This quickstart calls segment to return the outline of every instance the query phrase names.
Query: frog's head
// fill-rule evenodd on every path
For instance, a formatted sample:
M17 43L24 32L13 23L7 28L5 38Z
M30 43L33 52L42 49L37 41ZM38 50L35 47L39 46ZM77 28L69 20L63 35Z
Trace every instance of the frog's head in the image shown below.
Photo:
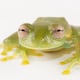
M69 38L71 34L71 28L70 27L64 19L58 19L58 21L52 20L54 21L50 23L50 19L49 22L45 21L47 22L41 21L43 22L39 21L38 24L36 21L34 24L30 24L26 23L27 24L22 24L19 28L18 33L19 39L19 43L23 46L30 49L45 50L43 51L48 50L52 50L50 49L55 50L61 48L61 45L62 47L65 41L65 39Z

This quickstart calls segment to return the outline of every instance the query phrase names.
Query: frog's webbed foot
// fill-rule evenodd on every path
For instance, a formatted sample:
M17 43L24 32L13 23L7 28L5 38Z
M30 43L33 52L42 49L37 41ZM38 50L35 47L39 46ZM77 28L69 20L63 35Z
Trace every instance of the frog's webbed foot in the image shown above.
M26 51L25 50L20 48L16 48L13 54L14 55L8 56L6 56L0 59L0 61L5 62L9 60L13 60L15 58L19 55L21 54L22 60L21 64L24 65L29 64L29 62Z
M59 63L62 65L65 64L70 63L68 67L61 73L63 74L70 74L72 68L78 63L80 63L80 57L76 54L73 55L73 56Z

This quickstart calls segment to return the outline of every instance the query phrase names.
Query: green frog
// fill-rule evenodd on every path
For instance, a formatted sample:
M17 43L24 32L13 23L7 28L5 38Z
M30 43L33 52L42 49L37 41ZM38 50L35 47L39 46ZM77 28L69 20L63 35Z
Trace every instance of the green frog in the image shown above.
M80 27L76 27L69 24L68 23L64 17L40 17L38 18L36 18L38 19L34 21L36 22L31 23L33 24L27 23L21 24L18 30L18 31L15 32L11 35L5 39L4 38L3 44L0 45L3 47L3 50L1 54L3 55L7 55L8 52L13 50L14 49L15 49L13 55L4 57L5 58L0 59L1 61L5 61L10 60L14 58L18 55L18 52L22 57L22 64L29 64L28 55L38 56L42 56L44 55L40 52L38 51L47 52L51 52L56 51L63 50L63 48L67 48L68 49L74 47L75 49L75 54L70 57L67 59L59 63L63 65L64 64L70 63L70 65L61 73L65 74L69 74L71 69L75 64L80 63Z

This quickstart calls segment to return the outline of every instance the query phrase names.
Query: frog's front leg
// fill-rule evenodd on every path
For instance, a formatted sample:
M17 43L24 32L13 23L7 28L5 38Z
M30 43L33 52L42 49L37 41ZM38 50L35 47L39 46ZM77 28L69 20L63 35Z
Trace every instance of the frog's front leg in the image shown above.
M79 61L77 59L73 59L70 64L67 68L67 69L62 72L62 74L70 74L70 70L72 69L74 65L77 65L75 64Z
M24 48L20 46L16 48L13 54L14 55L9 56L5 56L5 57L0 59L0 61L4 61L2 62L6 61L11 60L15 58L19 55L21 55L22 59L22 64L29 64L28 55L28 51Z
M30 63L28 59L28 55L24 52L20 55L22 55L22 60L21 64L24 65L29 64Z
M67 59L62 62L61 63L61 64L65 64L70 62L69 66L67 67L68 68L61 73L65 74L69 74L71 70L71 69L75 64L80 63L80 43L79 38L77 38L74 40L76 52L75 53L73 56Z
M4 45L3 48L3 52L2 50L1 55L5 56L2 58L0 58L0 61L4 61L3 62L14 59L15 57L16 59L17 53L16 55L17 49L17 46L15 51L13 51L13 55L8 56L7 53L13 50L13 47L11 46Z

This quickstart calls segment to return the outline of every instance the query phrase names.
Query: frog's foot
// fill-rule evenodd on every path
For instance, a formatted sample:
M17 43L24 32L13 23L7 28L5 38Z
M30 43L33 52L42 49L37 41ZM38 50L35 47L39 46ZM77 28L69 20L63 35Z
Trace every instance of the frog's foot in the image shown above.
M61 65L64 65L70 62L79 56L75 53L74 55L73 53L73 56L69 58L64 60L65 61L60 62Z
M14 54L11 56L7 56L3 58L0 59L0 61L5 62L9 60L11 60L15 58L17 56Z
M2 58L1 57L0 61L4 62L8 61L8 58L6 57Z
M64 75L70 74L70 70L67 69L63 71L62 74L66 74Z
M63 71L62 74L70 74L71 70L74 66L75 65L78 63L80 63L80 59L79 56L76 56L72 58L70 60L70 57L68 62L70 62L70 63L66 70ZM67 58L67 60L68 60L68 59ZM65 64L65 61L64 62Z
M44 55L40 52L33 50L30 52L30 55L35 56L39 56L40 57Z
M75 67L73 66L79 62L79 61L75 59L69 64L70 65L66 68L68 69L66 69L61 73L64 74L70 74L72 67Z

